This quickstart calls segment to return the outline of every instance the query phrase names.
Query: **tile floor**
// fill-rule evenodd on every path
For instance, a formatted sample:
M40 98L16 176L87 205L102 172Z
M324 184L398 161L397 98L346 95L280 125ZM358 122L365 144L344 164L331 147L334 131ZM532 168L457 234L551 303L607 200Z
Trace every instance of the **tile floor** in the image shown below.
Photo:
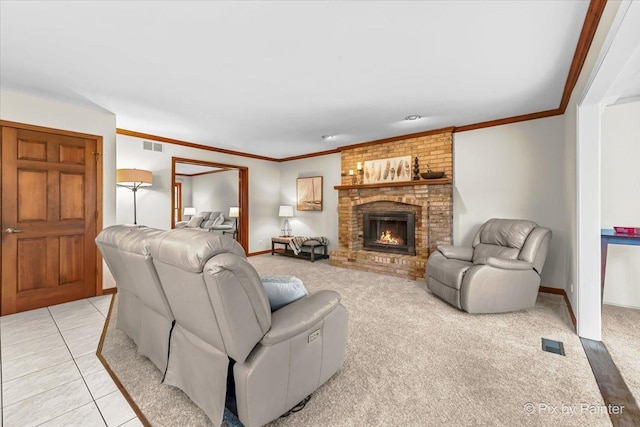
M103 426L113 427L120 426L130 427L142 425L129 405L112 380L95 354L111 299L111 295L106 295L0 317L0 375L2 387L0 393L0 426L7 427L46 426L80 426L84 427Z

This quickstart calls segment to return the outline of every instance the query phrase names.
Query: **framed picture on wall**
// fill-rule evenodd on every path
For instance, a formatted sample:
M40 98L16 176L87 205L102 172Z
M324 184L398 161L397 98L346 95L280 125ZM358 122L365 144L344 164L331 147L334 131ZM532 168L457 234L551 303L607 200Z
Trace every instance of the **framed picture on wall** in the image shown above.
M322 211L323 207L322 181L323 177L321 176L311 177L297 178L297 211Z
M398 157L366 161L364 163L364 183L367 184L389 182L407 181L411 180L411 156Z

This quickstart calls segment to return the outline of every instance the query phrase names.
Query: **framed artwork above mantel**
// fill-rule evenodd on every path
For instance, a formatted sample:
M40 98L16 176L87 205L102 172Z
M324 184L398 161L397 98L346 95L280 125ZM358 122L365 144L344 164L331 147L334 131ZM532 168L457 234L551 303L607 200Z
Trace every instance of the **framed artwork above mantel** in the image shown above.
M402 157L397 157L374 160L369 160L364 162L364 184L372 184L392 182L401 182L411 180L411 156L400 156Z
M323 176L315 176L313 177L307 177L297 178L297 183L296 187L297 191L297 204L296 209L299 211L323 211L323 201L322 184Z

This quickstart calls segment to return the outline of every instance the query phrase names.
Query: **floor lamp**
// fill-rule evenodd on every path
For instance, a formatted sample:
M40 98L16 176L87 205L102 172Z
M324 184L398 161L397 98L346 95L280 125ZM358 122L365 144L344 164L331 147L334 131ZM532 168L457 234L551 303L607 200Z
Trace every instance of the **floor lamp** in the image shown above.
M116 185L127 188L133 192L134 200L134 224L137 224L137 213L136 211L137 207L136 196L137 190L141 187L148 187L152 185L152 172L144 170L132 169L118 169L116 172Z

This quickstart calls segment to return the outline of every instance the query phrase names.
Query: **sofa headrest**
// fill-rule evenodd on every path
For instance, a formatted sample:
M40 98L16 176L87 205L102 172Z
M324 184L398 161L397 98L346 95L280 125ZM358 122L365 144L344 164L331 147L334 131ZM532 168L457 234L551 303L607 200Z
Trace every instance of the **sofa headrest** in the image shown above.
M520 250L523 246L527 238L533 229L538 226L535 222L527 220L499 219L493 218L484 223L474 238L473 245L474 248L480 244L484 244L495 245L514 248Z
M207 261L218 254L225 253L234 253L246 259L246 255L241 245L236 241L227 236L219 236L215 234L184 229L175 229L166 232L152 241L150 245L150 252L155 261L161 262L196 273L201 273Z
M149 251L149 242L156 236L160 235L165 231L140 225L115 225L103 229L96 238L96 243L116 247L121 250L144 255L148 255Z

